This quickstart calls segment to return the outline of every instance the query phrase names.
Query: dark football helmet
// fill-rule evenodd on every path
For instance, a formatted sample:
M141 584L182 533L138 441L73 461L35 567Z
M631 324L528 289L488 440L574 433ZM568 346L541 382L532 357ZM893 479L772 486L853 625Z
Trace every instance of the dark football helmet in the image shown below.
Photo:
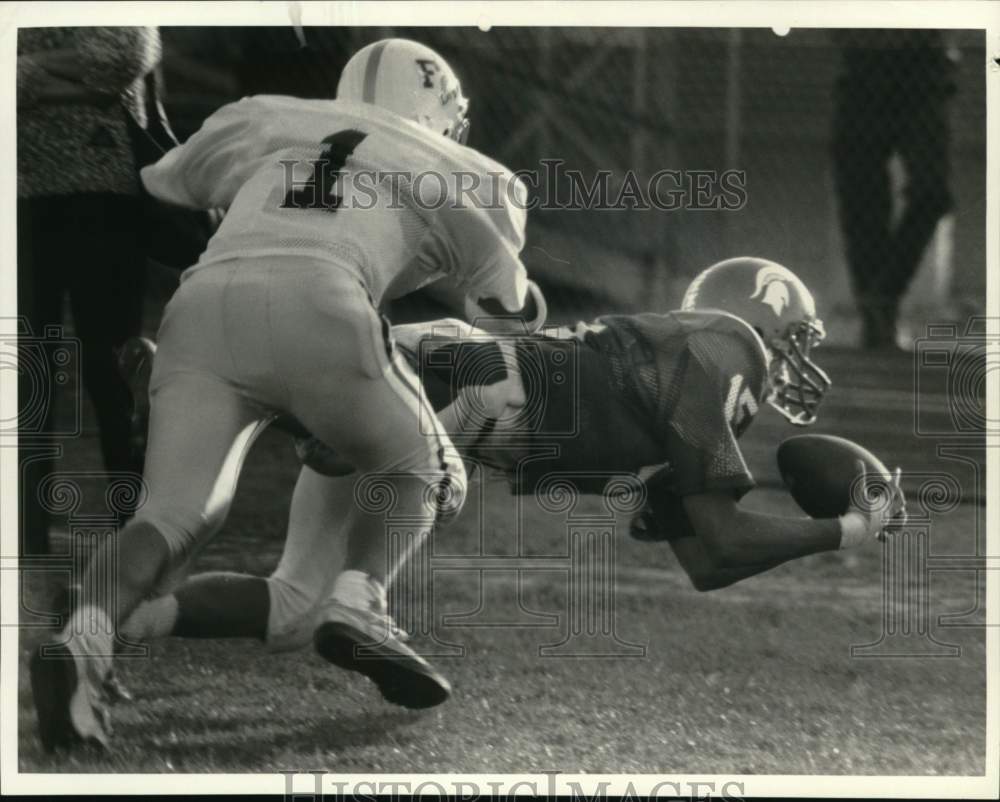
M811 351L826 337L822 321L817 318L814 299L804 283L787 268L775 262L751 257L739 257L720 262L704 270L689 285L682 302L682 310L720 310L739 317L753 328L761 338L770 357L768 402L794 425L809 425L815 421L818 405L831 384L829 377L811 358Z

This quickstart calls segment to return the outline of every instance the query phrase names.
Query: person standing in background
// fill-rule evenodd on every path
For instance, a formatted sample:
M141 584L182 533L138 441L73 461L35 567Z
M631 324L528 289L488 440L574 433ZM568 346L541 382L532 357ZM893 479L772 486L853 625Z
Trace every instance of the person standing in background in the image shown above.
M19 30L17 55L18 313L30 326L27 336L44 337L47 328L62 324L64 299L68 296L80 349L80 375L96 412L103 462L108 471L141 474L141 461L129 446L130 394L116 367L115 349L141 329L145 268L145 235L138 177L127 118L146 124L145 77L162 58L157 28L60 27ZM38 495L39 485L54 468L54 460L43 444L42 456L20 447L22 553L43 554L48 551L48 514ZM19 383L19 409L23 411L34 402L29 394L43 394L42 419L31 432L44 437L54 426L54 366L49 364L43 388L24 380Z
M862 345L866 348L895 348L900 303L941 218L951 209L949 99L955 92L954 65L940 30L861 30L834 31L841 54L841 72L834 89L832 157L839 214L852 284L862 320ZM902 162L906 176L904 209L894 225L889 162L894 155Z

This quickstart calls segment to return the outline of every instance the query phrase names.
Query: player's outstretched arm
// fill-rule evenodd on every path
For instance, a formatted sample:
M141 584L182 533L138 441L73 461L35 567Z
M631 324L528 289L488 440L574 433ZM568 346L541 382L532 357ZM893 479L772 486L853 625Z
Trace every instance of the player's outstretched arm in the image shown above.
M699 540L710 559L720 568L731 568L762 564L771 567L782 562L820 552L835 550L841 547L843 532L840 519L835 518L814 520L806 517L781 516L751 511L741 508L733 496L723 492L707 492L685 496L683 500L684 509Z
M804 517L779 516L742 509L732 495L721 492L709 492L689 495L683 498L684 509L695 535L670 541L675 554L696 588L703 591L717 589L770 569L790 560L816 553L861 545L881 537L887 525L903 509L904 501L900 486L900 474L898 469L890 486L889 498L868 499L864 493L853 497L848 512L838 518L816 519ZM858 465L858 482L866 483L864 465Z

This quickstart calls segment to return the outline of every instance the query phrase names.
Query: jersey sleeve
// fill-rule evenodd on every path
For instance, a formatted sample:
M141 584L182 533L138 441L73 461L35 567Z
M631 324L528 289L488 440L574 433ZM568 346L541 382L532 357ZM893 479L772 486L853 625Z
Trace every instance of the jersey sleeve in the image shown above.
M669 490L678 496L714 491L730 491L740 498L756 484L736 440L758 409L763 379L761 360L749 343L729 333L705 330L692 334L687 343L679 393L675 405L661 431L670 467Z
M155 197L166 202L195 209L228 208L247 179L259 169L261 159L268 155L269 145L265 130L267 116L259 108L255 98L245 98L240 101L226 105L211 115L197 132L184 143L170 150L157 162L142 169L141 176L145 188Z
M468 274L468 294L474 300L495 299L509 312L517 312L524 308L528 286L527 272L520 258L525 242L527 192L519 179L508 174L498 178L500 194L505 200L498 206L489 205L484 198L479 201L481 208L470 210L474 216L473 221L455 220L455 226L470 226L475 230L463 236L463 252L475 254L478 244L474 242L479 232L493 241L493 251L477 262Z
M443 182L423 181L420 188L421 202L424 208L438 206L435 225L423 250L428 261L434 264L449 264L455 266L443 280L445 285L475 302L485 299L496 300L511 314L524 308L528 287L527 272L519 256L525 242L528 196L523 182L500 165L472 151L472 156L464 159L450 158L443 160L439 169ZM448 195L441 198L442 189Z

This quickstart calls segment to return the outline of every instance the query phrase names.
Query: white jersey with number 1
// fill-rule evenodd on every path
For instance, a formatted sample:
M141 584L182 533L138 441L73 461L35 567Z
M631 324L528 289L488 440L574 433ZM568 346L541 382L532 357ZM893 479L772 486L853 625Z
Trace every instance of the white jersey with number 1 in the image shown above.
M208 118L201 129L187 141L141 172L148 192L165 201L191 208L225 208L228 214L193 271L238 257L301 255L330 261L357 274L376 303L400 296L442 277L474 299L493 298L512 312L523 307L528 279L519 257L524 241L527 193L522 182L503 166L470 148L370 104L256 95L223 107Z

